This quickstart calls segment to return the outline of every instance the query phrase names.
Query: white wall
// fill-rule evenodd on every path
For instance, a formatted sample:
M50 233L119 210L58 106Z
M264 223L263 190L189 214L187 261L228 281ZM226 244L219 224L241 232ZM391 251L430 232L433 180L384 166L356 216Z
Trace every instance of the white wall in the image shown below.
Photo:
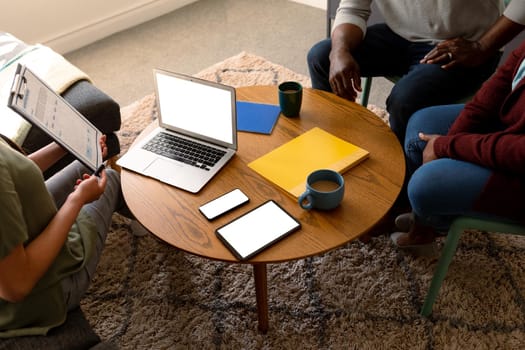
M292 1L303 4L315 7L322 9L326 9L327 7L327 1L325 0L292 0Z
M27 43L41 43L49 46L62 54L86 45L114 33L139 24L189 4L198 0L44 0L40 1L28 0L2 0L0 4L2 8L0 12L0 31L9 32Z
M66 53L94 42L112 34L134 26L182 7L199 0L35 0L0 0L0 31L8 32L30 44L41 43L49 46L60 53ZM323 9L326 9L326 0L291 0L299 3Z

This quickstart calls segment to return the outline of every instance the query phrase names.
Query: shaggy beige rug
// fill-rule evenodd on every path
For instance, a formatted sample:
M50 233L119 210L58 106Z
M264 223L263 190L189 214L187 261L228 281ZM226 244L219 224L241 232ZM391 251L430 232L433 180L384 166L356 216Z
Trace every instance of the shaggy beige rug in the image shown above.
M123 349L522 349L525 345L525 241L519 237L469 232L464 235L430 318L420 317L419 311L435 266L435 259L409 257L397 251L385 236L376 237L369 243L353 242L324 255L298 261L268 266L270 328L266 336L258 332L252 269L250 265L235 265L211 261L184 253L160 241L150 234L140 237L132 235L129 220L115 214L111 233L92 286L82 304L83 310L96 331L103 339L113 341ZM242 53L201 72L197 76L237 86L252 84L274 84L291 78L309 85L307 78L257 56ZM124 149L155 116L153 95L122 109L124 119L121 136Z

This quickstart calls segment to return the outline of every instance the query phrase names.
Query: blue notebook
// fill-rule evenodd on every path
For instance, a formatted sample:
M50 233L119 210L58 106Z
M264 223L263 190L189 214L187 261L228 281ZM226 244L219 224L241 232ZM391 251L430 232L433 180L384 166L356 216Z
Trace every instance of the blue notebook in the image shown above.
M237 127L238 131L242 131L267 134L271 134L272 131L280 114L280 107L276 105L257 103L242 101L237 101Z

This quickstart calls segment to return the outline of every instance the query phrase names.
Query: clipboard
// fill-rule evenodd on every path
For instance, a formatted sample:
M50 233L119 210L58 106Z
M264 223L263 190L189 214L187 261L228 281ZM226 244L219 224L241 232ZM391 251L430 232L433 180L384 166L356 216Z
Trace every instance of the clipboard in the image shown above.
M269 200L216 230L216 235L235 256L240 260L245 260L249 259L268 247L276 243L301 228L301 224L293 217L273 200Z
M8 101L8 106L33 125L39 128L49 136L58 144L66 149L87 167L96 173L103 167L102 151L99 144L99 140L103 134L95 126L26 66L18 64L13 80Z

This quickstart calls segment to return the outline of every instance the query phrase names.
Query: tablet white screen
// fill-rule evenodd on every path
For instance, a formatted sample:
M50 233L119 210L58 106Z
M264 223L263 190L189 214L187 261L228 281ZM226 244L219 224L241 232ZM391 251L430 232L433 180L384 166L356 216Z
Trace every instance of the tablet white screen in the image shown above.
M243 260L263 248L278 240L287 234L299 228L300 224L273 201L268 201L251 211L217 230L217 234L223 238L238 254Z

